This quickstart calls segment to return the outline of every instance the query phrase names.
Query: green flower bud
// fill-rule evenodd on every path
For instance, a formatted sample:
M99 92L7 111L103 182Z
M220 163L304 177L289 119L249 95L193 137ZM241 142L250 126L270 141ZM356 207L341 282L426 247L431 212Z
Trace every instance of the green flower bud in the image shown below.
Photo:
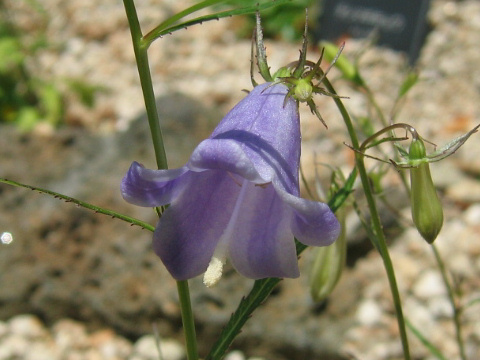
M308 100L312 97L313 88L312 84L308 81L304 79L299 79L295 87L294 92L294 97L299 101L304 102Z
M335 287L339 280L346 261L346 252L347 248L345 232L345 211L343 207L337 211L336 215L342 227L342 228L339 238L331 245L324 247L319 247L314 250L315 252L313 264L310 273L310 289L311 295L314 301L319 302L323 300L329 296Z
M412 218L417 229L422 236L431 245L436 238L442 227L443 223L443 211L441 203L437 195L431 176L428 162L419 160L426 158L426 152L424 144L422 140L418 138L413 140L410 146L409 151L410 161L414 162L416 160L420 161L419 166L410 168L411 194Z

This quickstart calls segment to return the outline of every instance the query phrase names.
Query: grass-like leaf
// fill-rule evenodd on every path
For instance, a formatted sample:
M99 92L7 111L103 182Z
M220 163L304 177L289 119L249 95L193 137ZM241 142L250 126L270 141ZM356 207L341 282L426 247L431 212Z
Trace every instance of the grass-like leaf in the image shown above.
M155 40L163 36L188 27L194 25L213 20L218 20L222 18L240 15L252 14L258 11L265 10L277 6L291 2L293 0L271 0L260 2L256 5L233 9L215 13L198 17L193 19L178 23L177 22L184 17L209 6L219 4L226 1L224 0L206 0L187 9L171 17L156 27L143 37L143 40L149 45Z
M112 210L106 209L59 193L49 190L30 185L25 184L3 178L0 178L0 183L3 183L14 186L28 189L60 199L68 203L72 203L76 205L93 211L97 213L103 214L126 222L140 227L153 232L155 228L151 225L142 221L119 213Z
M405 319L407 327L411 330L411 331L417 338L430 352L435 357L440 360L447 360L446 358L437 347L426 338L408 319Z

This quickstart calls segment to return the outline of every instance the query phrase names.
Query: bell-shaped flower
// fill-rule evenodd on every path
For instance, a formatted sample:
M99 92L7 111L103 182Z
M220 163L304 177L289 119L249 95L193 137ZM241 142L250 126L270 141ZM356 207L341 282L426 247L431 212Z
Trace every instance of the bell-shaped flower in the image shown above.
M223 265L227 258L239 273L249 278L256 279L268 277L299 277L294 237L306 245L325 246L330 244L339 236L340 226L336 218L326 204L300 198L298 177L301 145L298 105L293 98L284 99L289 89L284 85L267 83L256 87L225 116L208 139L198 145L185 166L171 170L149 170L134 161L122 182L121 190L124 198L129 202L140 206L153 207L170 204L158 222L153 238L153 249L176 280L184 280L205 273L204 283L212 286L220 278Z

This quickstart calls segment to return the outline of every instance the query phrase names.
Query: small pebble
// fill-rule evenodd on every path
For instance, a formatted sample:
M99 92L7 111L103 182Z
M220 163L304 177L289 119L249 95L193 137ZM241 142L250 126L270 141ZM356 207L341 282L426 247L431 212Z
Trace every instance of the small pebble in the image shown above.
M42 323L37 317L33 315L26 314L17 316L11 319L9 323L10 331L12 334L17 335L24 337L28 339L34 339L46 336L47 333Z
M480 204L474 204L468 208L464 214L465 221L466 221L468 225L473 226L480 226Z
M359 323L363 325L370 326L380 323L382 315L382 311L379 305L373 300L364 300L359 306L357 312L356 317Z
M11 233L7 232L3 232L0 237L2 243L8 245L6 244L10 244L13 240L13 237Z
M445 286L442 280L440 273L436 270L429 270L420 275L420 277L415 284L413 288L413 291L416 296L421 299L427 299L436 296L445 296L446 292Z
M225 356L224 360L245 360L245 358L244 354L240 351L236 350L237 351L232 351Z

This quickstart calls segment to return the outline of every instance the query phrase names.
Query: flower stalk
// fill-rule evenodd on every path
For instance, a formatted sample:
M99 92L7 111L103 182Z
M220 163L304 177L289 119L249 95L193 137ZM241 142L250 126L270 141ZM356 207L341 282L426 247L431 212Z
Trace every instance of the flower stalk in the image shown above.
M364 163L364 154L360 152L355 152L355 162L362 184L367 201L371 217L372 228L375 238L370 239L380 254L382 258L387 275L393 300L405 360L411 359L405 321L399 292L394 269L389 253L383 229L378 211L373 194L369 178ZM359 142L350 117L341 99L337 97L332 97L343 118L352 143L353 148L359 149ZM328 91L336 95L335 90L327 78L323 78L322 81Z
M434 254L436 260L444 283L447 290L448 298L453 310L453 318L455 329L456 336L456 340L458 345L460 356L462 360L467 360L463 338L461 319L462 307L458 306L455 297L454 291L450 282L448 278L446 269L442 258L437 248L432 244L432 250Z
M125 0L123 1L131 33L133 46L143 94L154 149L156 161L158 169L167 169L168 167L162 132L160 126L150 70L147 51L149 43L144 40L140 26L134 2L133 0ZM177 281L177 288L181 310L182 322L184 330L188 360L198 360L198 355L197 344L193 314L187 281Z
M159 169L166 169L168 168L162 133L160 126L150 71L147 51L149 43L144 40L141 30L135 6L133 0L124 0L124 5L131 33L133 46L143 94L150 129L157 165Z

